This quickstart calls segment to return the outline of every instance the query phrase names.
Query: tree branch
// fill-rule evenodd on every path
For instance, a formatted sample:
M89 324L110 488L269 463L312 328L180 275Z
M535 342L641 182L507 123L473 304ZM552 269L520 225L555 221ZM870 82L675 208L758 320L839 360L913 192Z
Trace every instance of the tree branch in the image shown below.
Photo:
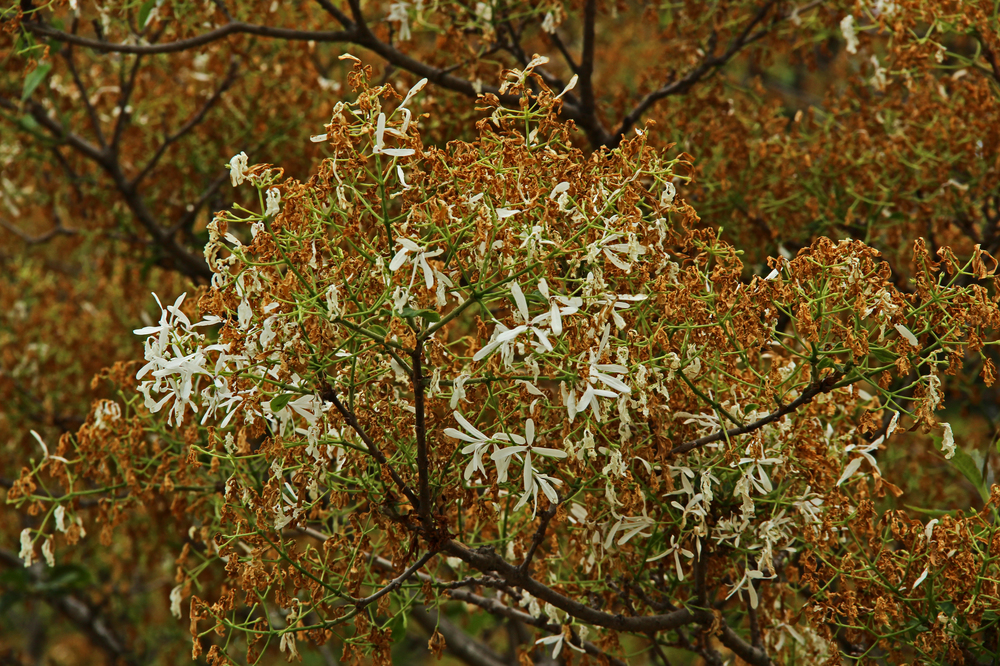
M720 430L710 435L678 445L670 450L669 455L681 454L714 442L753 432L781 418L785 415L812 401L818 395L832 390L836 383L845 376L842 372L837 371L828 375L823 379L815 382L807 387L797 399L762 418L754 422L727 430Z
M697 66L680 79L675 80L648 94L623 119L606 145L611 149L618 146L627 132L635 126L641 116L657 102L667 97L685 93L708 74L724 66L743 48L768 34L771 28L765 28L753 34L751 32L765 17L778 0L768 0L757 12L737 38L733 40L723 54L716 56L708 56ZM788 14L775 20L774 24L792 16ZM804 9L821 4L821 0Z
M17 236L28 245L32 245L44 243L59 235L73 236L78 234L78 230L65 228L62 224L60 216L54 213L55 226L46 232L38 236L33 237L28 235L15 225L3 218L0 218L0 225L9 232Z
M370 596L353 601L356 608L363 609L383 596L397 589L404 583L411 578L437 554L437 551L432 550L427 553L399 576Z
M248 34L285 40L327 42L342 42L353 41L355 31L310 31L282 28L239 22L232 22L200 35L190 38L155 44L125 44L87 38L62 31L43 23L32 21L23 21L21 25L33 33L63 42L86 47L103 53L114 52L144 55L179 52L188 50L214 42L235 34Z
M432 525L428 454L426 436L425 409L425 389L423 380L422 367L423 341L418 338L411 356L412 360L412 376L415 406L415 432L417 448L418 485L419 499L419 514L426 529L430 533Z
M99 118L90 100L88 92L84 85L73 60L72 45L67 43L64 49L60 52L65 60L76 87L82 98L87 114L95 133L97 139L102 148L106 148L107 144L103 134ZM78 18L74 17L71 30L75 36L78 24Z
M128 123L129 118L128 103L135 88L135 83L142 60L142 56L138 55L135 60L132 68L126 81L124 74L124 62L122 63L123 73L120 89L121 90L117 107L118 111L118 116L115 123L110 144L108 148L113 154L117 156L122 135Z
M332 387L326 385L320 397L333 403L344 419L360 437L365 444L373 458L387 470L394 482L414 506L419 510L420 502L418 498L393 468L372 438L364 431L353 412L347 409L340 401Z
M131 187L137 186L149 173L155 166L169 147L202 122L208 113L235 81L238 69L235 60L232 60L225 78L212 94L191 118L174 133L164 138L163 142L141 171L128 182Z
M525 575L530 575L530 565L537 549L543 540L549 524L552 519L558 511L559 502L551 504L548 509L540 516L540 523L532 539L531 543L523 561L519 568Z
M160 226L136 188L132 186L122 172L112 148L105 149L99 148L66 128L60 123L48 115L39 103L29 100L27 105L28 111L38 124L45 128L58 142L66 144L95 163L110 177L129 208L143 227L160 247L176 261L176 268L184 274L194 279L207 281L211 279L212 273L204 259L200 256L192 254L171 234ZM0 107L17 112L18 105L6 97L0 97Z
M470 666L509 666L508 662L486 645L472 638L464 631L437 610L418 603L411 611L413 619L430 635L437 631L445 638L446 650L457 658Z
M128 666L137 666L140 662L125 645L124 641L114 631L92 606L70 594L46 594L39 596L68 619L89 637L91 641L103 650L117 663L122 663ZM0 549L0 561L11 568L24 568L21 559L5 549ZM29 575L36 583L43 582L43 577L34 566L27 570Z

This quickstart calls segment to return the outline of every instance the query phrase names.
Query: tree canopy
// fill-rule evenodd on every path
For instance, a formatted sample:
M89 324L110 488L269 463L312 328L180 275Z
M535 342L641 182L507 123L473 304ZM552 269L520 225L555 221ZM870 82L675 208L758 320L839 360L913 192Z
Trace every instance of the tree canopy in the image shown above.
M476 666L521 663L993 663L999 650L996 451L1000 451L996 386L998 327L1000 25L994 3L909 1L684 3L536 2L255 3L71 2L2 9L1 251L0 388L5 491L2 623L29 629L0 646L23 659L57 658L59 648L89 640L109 663L269 663L279 657L316 663L404 663L430 653Z

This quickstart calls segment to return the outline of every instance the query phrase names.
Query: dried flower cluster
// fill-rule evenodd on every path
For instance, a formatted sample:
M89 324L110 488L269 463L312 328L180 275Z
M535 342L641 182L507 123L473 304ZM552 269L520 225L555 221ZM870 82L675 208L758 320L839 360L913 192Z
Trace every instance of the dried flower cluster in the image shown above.
M145 363L133 373L137 394L105 408L54 456L46 452L8 497L39 502L32 479L44 468L73 494L83 477L106 483L120 473L136 497L171 492L175 511L198 511L198 556L185 547L170 600L176 616L189 598L193 636L211 629L241 640L252 662L273 636L290 660L302 642L344 641L346 662L371 654L387 664L393 629L415 604L434 606L453 598L537 627L539 647L618 657L618 634L651 635L695 651L711 650L715 640L750 664L781 663L805 654L815 662L838 653L831 629L844 621L857 634L912 636L927 657L939 657L980 632L997 600L992 564L972 553L991 549L993 498L983 513L922 523L902 516L873 520L872 499L902 492L880 468L881 455L912 429L943 433L943 457L955 455L953 431L934 414L944 406L940 377L996 342L1000 310L978 281L991 279L995 262L983 251L962 267L944 250L936 260L919 241L913 247L914 292L899 292L878 252L858 241L817 241L793 258L772 260L769 275L746 278L739 251L699 225L694 209L675 197L678 163L647 145L645 131L610 153L587 158L570 144L568 128L557 119L561 101L532 70L540 60L508 76L510 90L535 82L537 97L510 111L488 94L477 141L425 147L407 109L390 86L370 87L370 69L355 63L355 101L338 104L324 136L332 155L307 182L281 179L281 170L233 158L233 185L257 188L260 208L217 213L204 251L214 276L194 307L184 296L164 306L159 322L134 332L145 338ZM51 562L53 541L44 527L22 532L22 557L30 564L36 541ZM921 630L918 623L946 600L955 610ZM46 510L65 527L68 503L54 500ZM224 562L225 582L217 586L212 561ZM995 369L986 357L982 380L991 385ZM214 646L210 660L237 659ZM233 232L247 228L249 245Z

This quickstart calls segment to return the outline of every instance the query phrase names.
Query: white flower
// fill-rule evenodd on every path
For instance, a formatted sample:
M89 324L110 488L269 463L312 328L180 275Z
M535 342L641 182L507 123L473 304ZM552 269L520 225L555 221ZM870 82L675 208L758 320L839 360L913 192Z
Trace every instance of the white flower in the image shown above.
M543 31L549 34L554 34L556 30L557 24L554 16L552 12L548 12L545 16L541 27ZM554 659L556 655L554 653L553 657Z
M836 485L839 486L850 478L861 466L863 460L867 460L872 467L876 472L880 472L876 459L871 455L871 451L877 450L883 442L885 437L881 436L869 444L864 446L850 445L845 448L847 452L854 450L863 457L855 458L847 465Z
M376 142L373 151L374 154L384 154L393 157L403 157L413 155L415 150L409 149L385 148L384 136L386 132L386 118L384 113L380 113L377 120L376 131ZM394 130L390 133L400 133Z
M426 260L443 254L443 249L428 250L423 248L411 239L401 237L396 239L398 244L402 246L390 262L389 271L394 272L409 260L413 265L413 270L411 275L410 286L414 283L418 268L422 270L427 290L434 285L434 271ZM413 258L408 257L408 253L413 253Z
M625 238L624 234L614 233L588 246L587 258L592 262L599 252L603 252L604 256L614 265L627 273L631 272L632 264L637 260L638 256L646 253L648 248L638 243L636 235L630 232L626 239L627 243L615 243L618 239Z
M608 343L611 324L607 324L597 352L590 351L589 369L584 392L578 402L575 398L575 391L570 392L567 406L571 423L576 413L581 412L590 406L597 420L601 421L602 417L597 397L619 398L619 394L631 393L631 389L620 378L608 373L621 374L627 374L628 369L622 365L600 363L600 359ZM598 382L607 388L597 388Z
M913 348L919 348L919 343L916 337L908 328L901 324L895 324L894 327L900 335L902 337L908 341Z
M535 645L553 645L552 659L556 660L564 645L567 645L574 650L581 653L585 653L585 650L576 646L572 643L565 640L565 628L563 632L536 640Z
M400 21L398 37L399 41L409 41L411 38L411 33L409 23L408 9L409 3L405 2L397 2L389 4L390 12L385 19L388 21Z
M855 28L855 20L853 15L846 15L839 24L845 40L847 53L856 54L859 43Z
M570 183L566 181L561 181L552 190L548 198L557 202L560 210L566 210L569 200L568 191L570 187ZM575 80L578 77L574 77Z
M325 294L328 313L331 319L341 316L342 312L339 300L339 287L335 283L328 286Z
M495 211L498 220L501 220L519 213L522 212L520 209L496 208Z
M531 478L534 473L531 457L532 452L538 455L555 458L565 458L568 454L561 450L534 446L535 428L533 419L528 418L525 423L525 437L516 434L498 433L494 434L493 439L508 442L512 442L516 445L500 449L496 449L491 456L497 466L498 476L498 482L502 483L507 480L507 470L512 459L516 458L520 459L520 454L525 453L524 466L524 485L526 493L533 490L537 493L537 488ZM555 497L554 490L551 495L546 490L546 494L551 499ZM553 480L557 485L562 482Z
M619 311L628 309L632 304L646 300L649 296L642 294L635 295L621 294L605 294L605 301L611 306L611 315L617 330L621 330L626 328L627 324Z
M286 659L290 662L294 659L297 660L301 660L298 651L297 653L295 634L293 631L287 631L281 634L281 638L279 644L279 650L283 653L288 652Z
M245 152L241 152L230 160L229 166L232 185L235 187L243 183L247 176L248 157Z
M490 3L480 2L476 2L475 12L476 16L484 22L488 22L492 21L493 13L492 7Z
M873 75L870 81L871 85L877 90L881 91L885 90L887 83L886 70L881 66L877 56L872 55L870 60L873 66Z
M276 188L269 188L266 193L266 205L265 216L272 217L277 215L279 211L280 191Z
M169 596L170 600L170 611L173 616L178 619L182 619L182 610L181 606L182 598L182 590L183 586L179 584L172 588Z
M428 82L428 78L424 78L419 81L410 89L400 105L400 108L405 108L409 101L425 87ZM405 127L403 131L405 134Z
M684 575L680 557L682 555L689 559L694 558L694 553L681 547L676 538L676 535L671 535L670 547L662 553L646 560L646 562L652 562L657 561L668 556L673 555L678 580L683 581Z
M609 549L614 541L614 537L620 532L624 533L616 540L619 546L623 545L637 535L647 538L652 535L642 532L642 530L654 527L657 522L648 516L644 506L642 516L619 516L617 521L610 527L603 543L604 549ZM606 496L613 498L612 487L609 483L606 487Z
M464 385L472 376L463 372L455 379L452 388L452 395L449 404L451 409L455 409L458 405L459 401L464 400L467 402Z
M24 528L20 534L20 547L19 558L23 560L25 567L30 567L34 560L34 552L30 528Z
M546 280L542 277L538 283L538 290L550 305L549 311L535 317L531 323L536 324L548 322L552 333L558 337L562 332L562 316L574 314L583 306L583 300L579 297L568 298L559 294L550 294Z
M65 521L66 510L64 505L59 505L55 510L56 529L60 532L65 533L67 529Z
M461 450L464 455L473 454L473 457L465 468L464 477L467 482L477 470L487 475L483 462L483 456L491 444L497 448L492 439L477 429L463 416L457 411L452 413L456 421L464 428L466 432L462 432L453 428L447 428L443 431L446 436L470 443Z
M663 193L661 194L660 203L661 207L669 207L673 205L674 200L676 193L676 188L674 184L668 181L665 184Z
M745 589L749 592L751 607L756 609L758 605L758 597L754 584L754 580L769 579L775 575L766 576L763 572L752 570L746 566L743 577L726 598L728 599L734 594L738 593L742 600L742 590Z
M42 545L42 553L47 565L50 567L55 567L54 548L54 541L52 537L48 537Z
M516 313L524 323L511 329L498 322L490 342L474 355L473 360L478 361L488 356L498 347L512 345L514 339L524 332L529 331L533 332L537 340L535 347L536 351L544 350L550 352L554 349L545 330L534 325L537 321L531 320L526 300L520 285L516 282L512 282L510 288L512 297L517 308Z
M579 76L575 73L568 83L563 89L556 97L556 99L562 98L565 94L569 92L575 88L579 80ZM559 206L562 208L562 205Z
M951 459L956 454L957 450L951 425L948 423L943 423L943 434L942 449L946 459Z

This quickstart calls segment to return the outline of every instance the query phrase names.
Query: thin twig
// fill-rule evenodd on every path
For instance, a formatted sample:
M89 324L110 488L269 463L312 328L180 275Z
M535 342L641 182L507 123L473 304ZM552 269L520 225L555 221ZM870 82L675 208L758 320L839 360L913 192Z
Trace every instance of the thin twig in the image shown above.
M128 182L131 187L137 186L157 164L169 147L202 122L208 113L235 81L238 69L235 59L231 62L226 76L213 93L190 119L186 122L174 133L164 138L163 142L139 173Z
M751 34L752 30L763 21L770 9L776 4L777 0L769 0L757 12L737 38L733 40L725 52L717 56L707 55L701 63L681 78L673 81L648 94L624 117L606 145L610 148L617 147L626 134L638 121L641 116L657 102L667 97L685 93L710 73L724 66L743 48L767 35L772 27L768 27ZM801 12L822 4L820 0L796 11ZM777 18L771 26L791 17L791 13Z
M544 539L549 523L558 511L559 502L551 504L547 510L540 516L540 522L524 559L519 568L523 574L529 575L531 562L538 548Z
M796 410L800 407L811 402L817 395L830 391L844 375L841 371L837 371L828 375L823 379L815 382L807 387L797 399L754 422L727 430L720 430L712 434L680 444L670 450L669 455L681 454L714 442L753 432L771 423Z
M4 218L0 218L0 226L17 236L27 244L32 245L44 243L59 235L73 236L78 234L78 230L63 227L59 216L55 213L55 226L46 232L38 236L32 237Z
M249 34L272 38L301 41L330 42L340 42L351 41L355 36L354 31L310 31L282 28L239 22L228 23L213 30L194 37L155 44L125 44L92 39L72 34L35 21L23 21L21 25L31 32L66 43L70 43L89 48L99 52L113 52L145 55L180 52L188 50L223 39L235 34Z
M73 57L72 44L67 43L64 49L61 50L61 54L66 62L75 85L83 101L85 109L94 131L99 144L105 149L107 145L102 129L100 121L96 110L90 100L88 92L76 67ZM72 34L77 34L78 22L78 18L74 17L71 29Z
M399 576L391 581L381 589L369 596L361 599L355 600L354 604L356 608L362 609L389 593L396 590L404 583L415 575L419 569L426 565L438 552L433 550L427 553Z
M418 510L420 505L419 499L394 469L371 437L362 428L355 414L346 408L340 401L332 387L326 385L320 397L333 403L342 416L367 446L369 454L381 465L387 470L395 484Z

